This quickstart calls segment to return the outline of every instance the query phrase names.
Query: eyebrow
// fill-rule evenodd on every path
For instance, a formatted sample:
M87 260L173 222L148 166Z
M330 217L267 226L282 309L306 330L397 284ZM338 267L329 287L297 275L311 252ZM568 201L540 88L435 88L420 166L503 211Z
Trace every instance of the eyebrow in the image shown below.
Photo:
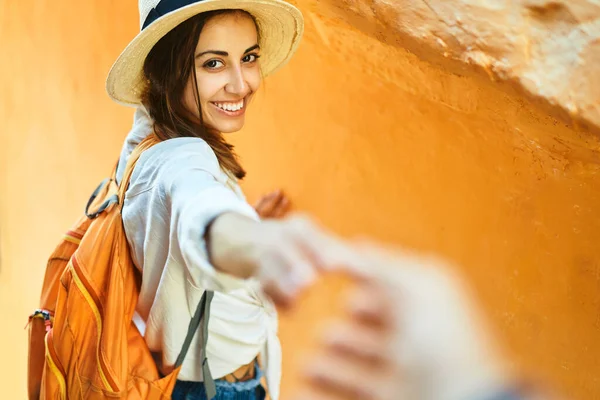
M204 55L209 54L213 54L225 57L229 55L228 52L215 50L207 50L196 55L195 58L198 58ZM260 46L257 44L247 49L244 53L245 54L257 49L260 49Z

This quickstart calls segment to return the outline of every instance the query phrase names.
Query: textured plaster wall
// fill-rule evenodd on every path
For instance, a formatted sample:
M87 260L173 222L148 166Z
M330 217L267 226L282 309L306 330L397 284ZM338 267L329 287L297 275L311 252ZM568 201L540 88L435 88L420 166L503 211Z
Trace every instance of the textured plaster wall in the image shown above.
M600 83L600 20L600 3L590 0L520 0L498 1L460 0L447 1L443 0L324 0L320 1L306 1L314 11L344 20L381 41L396 46L408 48L422 58L458 73L468 74L471 70L482 73L507 88L513 88L533 99L548 111L576 124L582 124L597 131L600 124L600 105L597 88Z
M565 114L558 79L542 85L547 75L563 69L556 63L544 68L522 67L538 82L531 86L515 72L501 74L491 67L491 77L464 63L461 43L450 45L451 54L438 57L434 37L417 38L424 26L410 21L433 21L420 3L346 2L299 0L307 18L306 37L293 63L267 81L250 114L246 130L232 137L249 175L243 186L250 200L272 187L284 187L298 208L315 214L323 223L343 235L365 234L448 258L463 270L491 316L500 335L519 362L549 378L574 399L600 398L600 255L597 244L600 238L599 136L584 129L593 119L592 81L582 86L591 94L575 104L590 114L576 124ZM111 104L104 92L103 81L113 59L136 32L135 2L92 0L86 2L40 1L30 3L0 1L0 207L0 310L3 320L0 353L7 362L0 364L0 380L5 398L25 398L26 315L35 307L46 257L59 236L80 213L95 184L110 171L131 121L131 110ZM296 319L284 314L280 330L285 350L283 394L289 394L298 383L289 373L295 368L291 357L302 352L306 339L299 334L326 309L323 304L335 298L341 284L319 289L319 295L309 298ZM480 28L508 27L519 18L485 25L479 13ZM440 27L435 34L448 45L450 34ZM440 15L453 16L444 6L430 2ZM514 59L499 52L489 60ZM545 97L536 92L537 87L554 94ZM477 7L460 7L461 16ZM586 74L579 72L568 76L583 79ZM427 63L403 47L416 51ZM507 45L504 52L518 52ZM418 14L421 20L404 16Z

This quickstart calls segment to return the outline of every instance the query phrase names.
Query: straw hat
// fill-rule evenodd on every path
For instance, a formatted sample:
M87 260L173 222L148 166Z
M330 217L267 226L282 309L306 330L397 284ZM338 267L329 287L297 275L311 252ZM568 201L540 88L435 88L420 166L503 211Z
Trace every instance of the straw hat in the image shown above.
M296 8L283 0L139 0L140 23L141 31L129 44L121 54L112 67L107 78L106 88L110 97L118 103L130 106L137 106L140 102L140 96L144 85L143 66L146 58L156 43L170 31L189 18L204 12L225 9L238 9L247 11L256 19L260 33L261 59L261 67L264 76L271 74L287 63L298 47L304 26L302 13Z

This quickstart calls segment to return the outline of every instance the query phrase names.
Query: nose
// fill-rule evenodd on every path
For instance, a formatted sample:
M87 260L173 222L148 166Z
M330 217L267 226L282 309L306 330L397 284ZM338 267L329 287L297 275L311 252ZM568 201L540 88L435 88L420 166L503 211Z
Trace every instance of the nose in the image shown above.
M245 77L244 70L241 65L237 65L230 69L229 80L225 87L225 91L229 93L237 96L244 97L248 94L249 90L249 86Z

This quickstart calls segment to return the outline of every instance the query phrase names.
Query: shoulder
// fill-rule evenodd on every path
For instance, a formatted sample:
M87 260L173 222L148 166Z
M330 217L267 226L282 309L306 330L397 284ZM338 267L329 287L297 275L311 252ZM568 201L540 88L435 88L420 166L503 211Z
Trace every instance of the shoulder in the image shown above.
M158 183L163 183L183 173L200 170L206 172L219 181L222 173L215 153L205 141L199 138L184 137L171 139L159 143L142 153L135 167L128 192L138 192L151 187Z
M166 140L155 145L143 153L138 162L139 165L145 165L154 168L161 165L171 165L180 163L187 164L201 165L213 169L219 169L218 161L214 152L211 148L203 139L197 138L184 137Z

